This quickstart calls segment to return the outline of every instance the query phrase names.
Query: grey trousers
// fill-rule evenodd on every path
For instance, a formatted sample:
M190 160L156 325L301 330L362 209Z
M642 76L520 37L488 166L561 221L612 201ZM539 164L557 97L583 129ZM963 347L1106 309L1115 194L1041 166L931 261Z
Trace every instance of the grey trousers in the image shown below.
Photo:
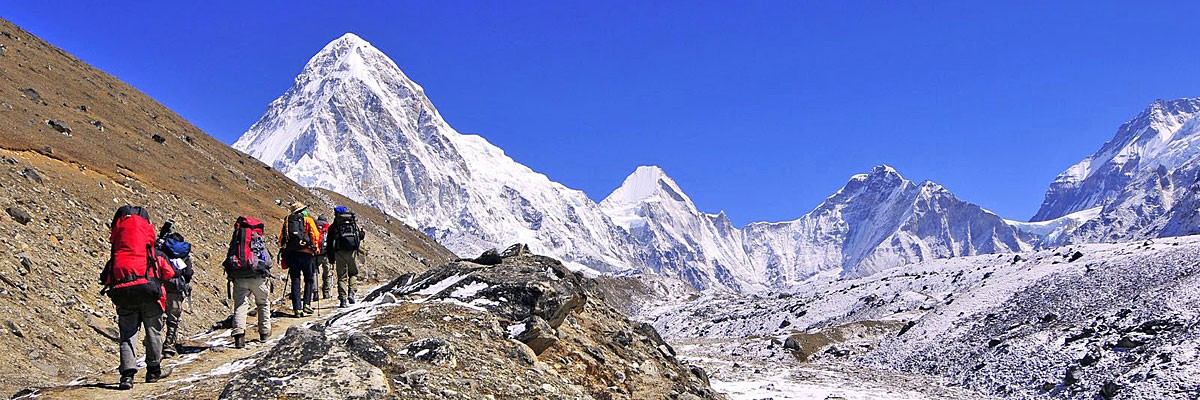
M320 278L321 298L324 299L330 296L332 274L331 273L331 266L328 258L325 254L316 256L317 271L313 273L320 273Z
M149 369L161 365L162 355L162 345L163 311L157 301L117 309L118 322L120 363L119 370L124 374L137 371L137 358L133 340L140 330L144 328L143 343L146 354L146 364Z
M251 278L235 278L232 283L235 309L234 314L234 326L232 330L232 335L243 335L245 331L246 321L249 309L248 297L253 295L258 319L258 330L261 338L270 335L271 328L269 302L269 288L265 277L253 277Z
M356 294L356 278L358 274L356 255L356 251L336 251L334 254L334 260L337 276L338 296L339 300L347 300L353 298Z
M178 343L178 334L181 324L181 317L183 310L183 305L184 295L181 293L168 291L166 299L165 325L164 348L170 348Z

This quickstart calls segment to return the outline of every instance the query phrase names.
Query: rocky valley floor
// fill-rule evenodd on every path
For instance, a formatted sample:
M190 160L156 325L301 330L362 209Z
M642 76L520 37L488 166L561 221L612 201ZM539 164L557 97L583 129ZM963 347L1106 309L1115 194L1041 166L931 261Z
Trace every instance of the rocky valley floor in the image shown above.
M1110 398L1155 399L1196 398L1200 393L1200 298L1194 288L1200 283L1200 236L1120 243L1071 246L1018 254L988 255L931 261L888 270L866 278L826 282L814 281L794 295L744 296L707 295L688 303L660 305L643 313L678 347L683 358L707 367L715 388L726 390L733 398L823 398L834 394L847 398L978 398L988 396L1007 398ZM791 391L812 392L809 397Z

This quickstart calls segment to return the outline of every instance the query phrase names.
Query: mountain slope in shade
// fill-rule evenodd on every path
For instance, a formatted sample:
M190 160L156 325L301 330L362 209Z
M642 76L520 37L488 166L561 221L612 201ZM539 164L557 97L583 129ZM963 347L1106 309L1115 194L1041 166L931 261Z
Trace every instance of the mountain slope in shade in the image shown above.
M584 193L567 188L518 163L479 136L458 134L445 122L419 85L410 80L388 57L357 36L348 34L330 43L310 60L291 88L269 106L265 114L234 145L307 186L327 188L385 210L417 226L461 255L477 254L488 248L515 242L529 243L535 252L561 257L569 264L613 272L638 264L626 249L631 247L626 235L610 221Z

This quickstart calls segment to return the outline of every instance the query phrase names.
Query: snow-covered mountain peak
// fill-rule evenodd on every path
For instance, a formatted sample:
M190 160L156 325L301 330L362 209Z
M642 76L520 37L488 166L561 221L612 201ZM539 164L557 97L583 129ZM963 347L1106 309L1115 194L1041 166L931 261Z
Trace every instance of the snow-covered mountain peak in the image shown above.
M604 201L611 204L634 204L647 201L664 201L669 200L691 204L691 200L683 192L675 181L671 178L658 166L640 166L626 178L622 185L611 193Z
M514 243L527 243L533 252L558 257L571 266L613 272L637 268L627 237L585 194L558 184L520 164L480 136L460 134L445 122L421 87L408 78L389 57L357 36L349 33L327 44L309 60L291 88L270 104L265 114L233 146L272 166L304 186L326 188L381 209L417 227L458 254L468 255Z
M1122 125L1111 140L1107 142L1095 153L1069 168L1057 177L1048 191L1044 203L1032 220L1036 222L1054 219L1076 212L1103 205L1115 198L1118 192L1141 175L1159 170L1161 166L1169 170L1184 164L1200 152L1200 98L1183 98L1174 100L1155 100L1136 116Z
M605 212L616 224L629 230L635 226L641 225L644 213L643 206L650 203L658 204L678 210L688 214L700 215L691 199L682 190L675 181L671 178L658 166L640 166L624 180L621 186L616 189L599 204Z

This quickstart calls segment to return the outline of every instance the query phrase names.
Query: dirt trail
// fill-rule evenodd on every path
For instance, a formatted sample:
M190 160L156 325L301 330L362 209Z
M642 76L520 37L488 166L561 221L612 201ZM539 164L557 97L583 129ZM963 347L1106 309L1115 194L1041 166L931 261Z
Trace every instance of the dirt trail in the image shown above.
M114 398L165 399L215 399L219 396L226 383L240 371L254 364L261 356L274 347L290 326L327 319L347 309L337 309L337 300L322 300L318 309L320 317L293 318L276 311L272 319L272 335L267 342L260 342L257 336L256 317L248 317L247 346L243 349L234 349L230 329L216 329L193 337L187 342L184 354L165 360L164 364L174 369L169 377L157 383L150 384L144 383L145 369L140 369L133 389L126 391L117 390L116 386L119 376L114 368L101 375L90 376L78 379L67 385L40 389L24 397L18 396L14 399L91 399ZM113 363L117 358L114 353Z

